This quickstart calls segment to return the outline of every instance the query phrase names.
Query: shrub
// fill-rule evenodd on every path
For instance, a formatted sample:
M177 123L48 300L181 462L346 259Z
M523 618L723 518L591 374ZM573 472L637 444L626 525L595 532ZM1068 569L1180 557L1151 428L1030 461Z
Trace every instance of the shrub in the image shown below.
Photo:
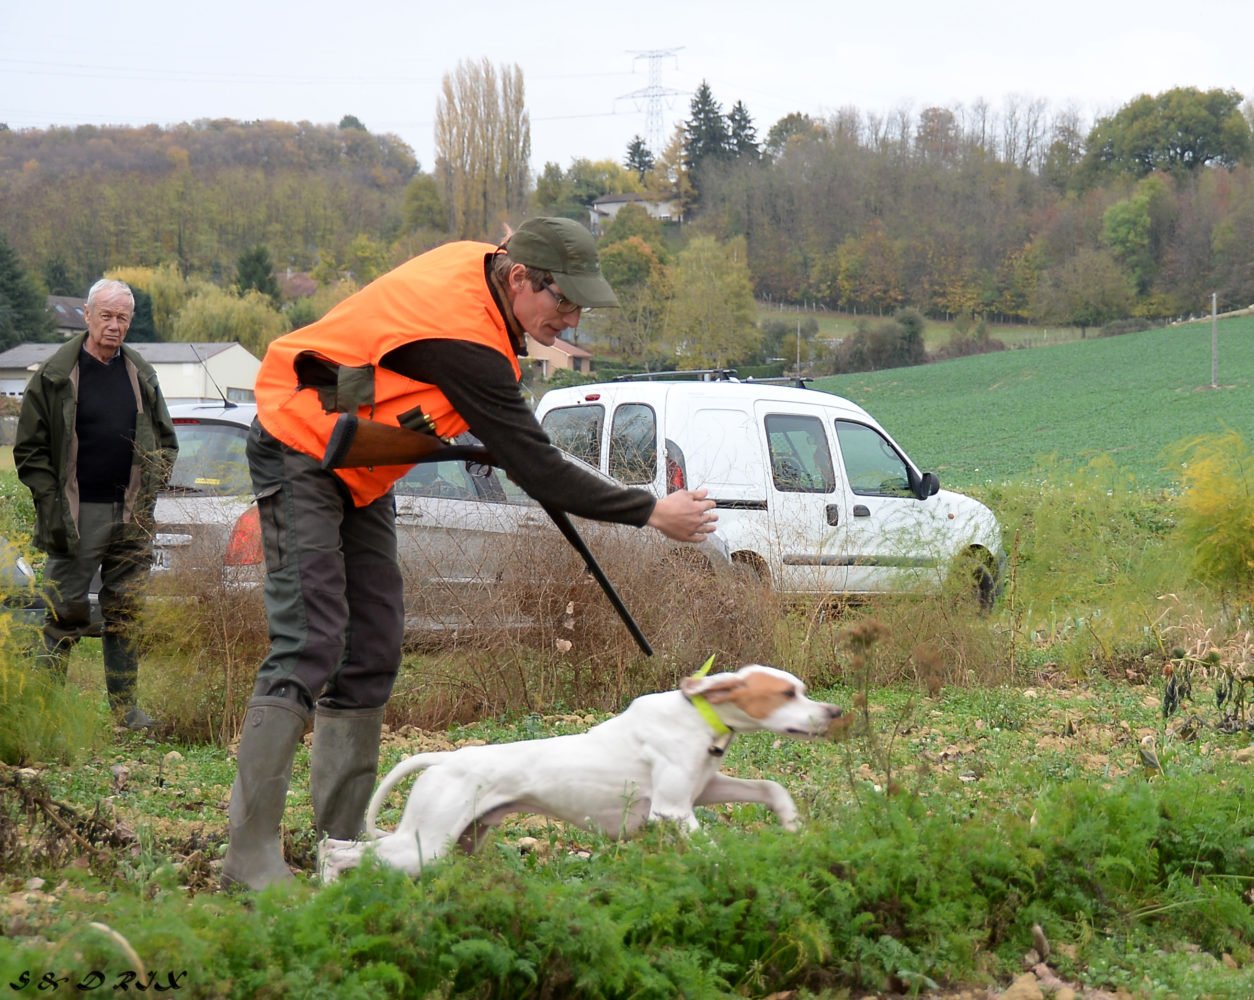
M1179 516L1178 538L1189 567L1197 579L1230 597L1245 601L1254 596L1254 457L1242 436L1233 429L1223 433L1192 438L1180 446L1181 476L1185 489L1178 502Z

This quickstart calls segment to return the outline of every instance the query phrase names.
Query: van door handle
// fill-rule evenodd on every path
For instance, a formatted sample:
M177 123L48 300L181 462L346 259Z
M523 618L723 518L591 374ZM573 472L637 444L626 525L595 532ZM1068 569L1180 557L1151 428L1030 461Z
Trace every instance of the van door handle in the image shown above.
M870 511L867 506L858 504L853 507L853 517L870 517Z
M838 526L840 517L840 509L838 504L829 504L825 506L826 520L829 526Z

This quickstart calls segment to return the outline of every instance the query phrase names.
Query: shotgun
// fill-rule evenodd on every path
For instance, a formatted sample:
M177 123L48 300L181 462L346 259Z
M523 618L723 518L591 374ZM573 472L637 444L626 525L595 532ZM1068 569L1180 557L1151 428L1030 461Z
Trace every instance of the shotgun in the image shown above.
M447 460L464 460L486 465L496 464L488 450L481 446L447 444L434 435L365 419L346 413L339 416L331 434L321 465L326 470L367 466L395 466ZM580 556L642 651L648 656L652 655L652 647L570 520L566 512L542 503L541 507Z

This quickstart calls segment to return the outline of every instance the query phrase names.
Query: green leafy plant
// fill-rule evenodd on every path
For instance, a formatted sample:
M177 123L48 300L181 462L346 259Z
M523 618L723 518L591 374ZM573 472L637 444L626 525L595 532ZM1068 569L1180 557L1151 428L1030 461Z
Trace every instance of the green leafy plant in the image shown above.
M1222 433L1195 437L1178 447L1184 491L1178 502L1179 515L1178 540L1194 575L1203 582L1216 588L1230 599L1246 603L1254 596L1254 457L1242 435L1233 429Z

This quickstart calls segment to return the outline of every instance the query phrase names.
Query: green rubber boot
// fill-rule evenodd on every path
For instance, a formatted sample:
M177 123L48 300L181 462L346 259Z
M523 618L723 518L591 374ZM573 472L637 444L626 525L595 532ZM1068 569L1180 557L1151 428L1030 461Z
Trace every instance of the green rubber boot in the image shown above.
M223 867L222 882L224 887L240 885L254 890L295 878L282 858L281 825L295 752L309 722L309 713L302 705L288 698L272 696L255 696L250 700L237 759L237 772L229 804L229 844Z
M356 840L363 831L365 813L376 782L380 740L384 708L358 709L336 709L318 705L315 714L310 776L310 789L318 839L326 836L341 840Z

